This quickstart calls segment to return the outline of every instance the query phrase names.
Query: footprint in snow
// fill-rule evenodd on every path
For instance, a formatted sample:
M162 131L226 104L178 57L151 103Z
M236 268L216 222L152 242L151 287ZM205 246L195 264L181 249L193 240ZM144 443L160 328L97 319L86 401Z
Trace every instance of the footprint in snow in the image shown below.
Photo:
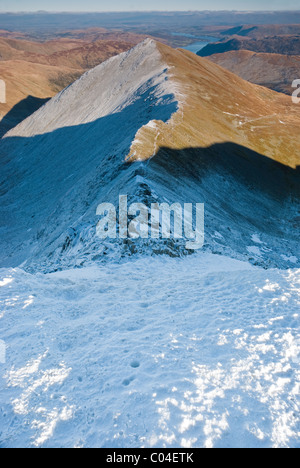
M124 380L122 383L123 386L129 386L132 382L133 381L135 380L135 376L134 378L133 376L129 378Z

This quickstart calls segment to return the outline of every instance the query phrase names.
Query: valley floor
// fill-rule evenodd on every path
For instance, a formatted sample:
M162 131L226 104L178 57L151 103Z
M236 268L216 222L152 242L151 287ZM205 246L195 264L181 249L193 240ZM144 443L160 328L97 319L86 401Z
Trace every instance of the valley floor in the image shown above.
M0 447L280 447L300 447L299 407L300 345L299 322L300 287L300 270L265 270L228 258L202 253L185 259L145 258L118 264L53 273L32 275L21 270L0 269L0 339L6 343L6 364L0 363Z

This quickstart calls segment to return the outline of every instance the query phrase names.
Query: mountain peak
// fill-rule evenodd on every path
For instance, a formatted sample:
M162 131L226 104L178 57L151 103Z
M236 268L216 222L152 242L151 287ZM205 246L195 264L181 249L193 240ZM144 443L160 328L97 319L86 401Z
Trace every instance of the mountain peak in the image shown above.
M155 95L155 88L160 96L164 89L167 94L173 93L171 89L167 89L166 83L167 79L167 66L162 60L156 41L147 39L127 52L121 54L110 59L87 72L73 84L61 92L35 113L7 134L6 136L32 136L50 132L65 127L87 124L95 121L105 116L119 112L132 103L139 93L146 91L146 87L152 87Z

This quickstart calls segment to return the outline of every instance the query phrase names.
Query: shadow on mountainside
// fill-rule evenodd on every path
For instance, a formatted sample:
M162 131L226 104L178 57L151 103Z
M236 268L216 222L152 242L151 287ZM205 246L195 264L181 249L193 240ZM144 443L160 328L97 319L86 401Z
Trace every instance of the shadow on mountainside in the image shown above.
M0 266L18 266L21 262L34 258L35 265L41 263L49 265L48 270L83 265L95 259L103 261L103 252L110 249L112 244L117 244L122 251L122 242L110 242L108 247L95 235L97 221L96 210L99 203L110 202L117 206L119 194L127 194L129 203L139 201L150 204L155 202L205 203L205 246L215 253L233 255L250 260L247 248L253 246L251 236L259 234L261 238L261 256L252 260L266 267L275 266L287 268L293 265L283 259L282 255L298 255L300 182L300 168L292 169L240 145L232 143L215 144L207 148L189 148L178 150L163 148L150 161L129 163L124 161L137 130L150 119L155 118L156 110L152 110L145 121L137 119L141 106L148 105L141 100L118 113L107 116L88 124L58 129L50 133L27 138L23 137L6 137L0 141L0 228L2 233L0 243L1 256ZM151 240L138 240L135 252L152 254ZM165 108L166 116L175 111L174 103L166 102ZM175 243L171 247L175 255L181 255L182 248ZM119 259L121 254L114 250L114 258ZM167 253L164 248L155 251Z
M38 98L33 96L29 96L16 104L3 118L0 123L0 138L2 138L6 133L35 112L51 98L44 98L46 99Z
M213 144L212 146L203 148L185 148L180 150L176 150L162 147L150 163L160 167L159 171L163 170L168 171L170 175L177 178L180 176L201 182L204 176L215 173L223 175L224 181L229 180L225 177L233 178L251 190L266 194L279 202L283 201L290 197L300 197L300 165L294 169L243 146L230 142Z

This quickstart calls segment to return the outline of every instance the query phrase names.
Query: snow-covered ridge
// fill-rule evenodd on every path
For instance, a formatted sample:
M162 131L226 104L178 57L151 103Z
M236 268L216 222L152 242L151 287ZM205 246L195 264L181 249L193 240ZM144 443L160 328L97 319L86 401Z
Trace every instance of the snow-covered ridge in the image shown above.
M293 227L298 215L296 184L296 174L277 165L237 144L218 143L209 148L202 140L218 130L227 138L232 129L228 122L218 121L220 114L211 80L223 72L218 66L147 39L131 50L109 60L87 73L0 140L0 267L13 267L22 265L46 272L120 259L128 255L145 254L150 255L163 253L175 256L186 254L185 239L182 243L161 239L155 245L148 239L135 242L119 240L106 242L96 237L97 206L108 201L118 207L119 195L127 194L129 203L142 202L149 206L153 202L205 203L205 249L268 267L294 267L298 265L299 240ZM224 79L233 92L232 76L224 71ZM248 87L248 83L239 80L238 94ZM226 106L231 104L231 95L226 94ZM133 150L134 156L130 163L126 162Z
M5 136L32 136L54 131L60 128L85 124L93 122L105 116L120 112L126 107L131 105L151 85L152 100L160 101L167 95L175 97L175 86L168 78L168 68L165 64L154 40L147 39L129 51L111 58L83 75L74 83L59 93L34 114L9 132Z
M33 256L40 260L45 252L45 242L49 248L46 255L52 255L57 249L64 250L65 240L71 236L73 246L74 234L81 247L90 245L95 232L95 212L98 204L111 199L110 193L115 192L117 199L120 192L136 191L136 180L133 174L136 168L123 164L139 129L153 120L167 122L178 109L178 103L175 97L173 84L168 77L168 67L163 61L155 40L146 40L129 51L111 59L85 74L78 80L55 97L33 115L7 134L0 142L3 169L0 175L1 192L0 219L4 220L5 232L0 240L1 250L0 265L15 266ZM10 215L18 212L18 219ZM21 176L21 185L17 180Z

